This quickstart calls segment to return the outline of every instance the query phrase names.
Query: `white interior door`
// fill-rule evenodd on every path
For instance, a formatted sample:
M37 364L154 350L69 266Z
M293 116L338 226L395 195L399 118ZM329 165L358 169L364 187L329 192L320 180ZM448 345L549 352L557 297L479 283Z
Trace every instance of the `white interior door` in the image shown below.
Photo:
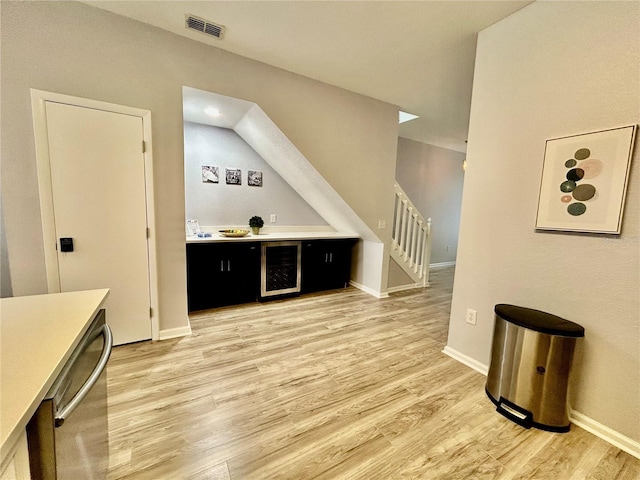
M115 344L122 344L151 338L149 266L142 117L47 101L45 104L55 228L57 240L57 256L61 292L99 288L110 288L110 295L107 301L107 322L113 331ZM73 252L61 252L60 238L73 238Z

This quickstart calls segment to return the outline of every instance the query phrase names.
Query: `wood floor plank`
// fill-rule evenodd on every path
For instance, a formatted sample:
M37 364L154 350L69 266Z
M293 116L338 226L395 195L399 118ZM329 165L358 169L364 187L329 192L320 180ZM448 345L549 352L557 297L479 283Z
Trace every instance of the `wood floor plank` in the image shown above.
M110 453L109 480L212 480L288 479L293 480L486 479L599 480L640 478L640 461L575 426L566 435L524 429L498 414L484 391L485 377L440 352L446 344L454 268L433 269L431 288L407 290L380 300L353 288L199 312L190 317L193 335L160 342L144 342L114 348L108 370Z

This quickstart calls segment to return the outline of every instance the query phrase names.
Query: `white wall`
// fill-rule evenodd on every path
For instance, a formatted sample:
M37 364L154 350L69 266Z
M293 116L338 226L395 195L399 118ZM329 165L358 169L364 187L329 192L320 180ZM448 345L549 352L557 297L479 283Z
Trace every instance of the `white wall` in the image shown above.
M455 262L458 241L460 214L464 176L462 164L466 154L404 138L399 138L398 143L396 171L396 179L425 219L432 217L432 241L431 264Z
M265 222L265 226L326 226L327 222L296 193L268 163L233 130L189 122L184 123L185 171L185 206L187 219L197 218L201 226L228 226L247 227L249 218L255 215L261 216ZM203 166L217 166L219 171L219 183L202 183L202 166ZM241 185L226 185L225 168L236 168L242 171ZM263 187L248 186L247 175L249 170L262 171ZM270 223L270 214L277 214L277 223Z
M402 268L396 261L392 257L389 263L388 286L392 292L394 288L401 287L399 288L411 286L415 287L416 283L412 278L408 276L406 272Z
M0 205L0 298L10 297L13 295L11 283L11 277L10 272L5 230L4 223L4 216L2 212L2 208Z
M545 145L547 139L640 122L640 2L536 2L480 33L478 42L459 245L450 324L448 347L486 365L489 361L495 304L503 302L540 309L579 323L586 329L582 362L576 365L577 380L573 408L585 416L636 441L640 441L640 190L640 142L636 141L635 158L631 171L621 236L536 232L534 228ZM478 309L477 326L466 325L464 320L466 308Z

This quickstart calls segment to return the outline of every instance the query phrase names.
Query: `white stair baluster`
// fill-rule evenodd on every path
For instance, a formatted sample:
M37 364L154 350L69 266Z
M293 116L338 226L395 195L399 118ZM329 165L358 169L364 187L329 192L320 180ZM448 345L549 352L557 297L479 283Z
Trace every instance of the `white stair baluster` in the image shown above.
M425 220L406 195L400 186L395 183L394 211L391 255L402 268L416 283L425 286L429 286L429 268L431 244L431 218Z

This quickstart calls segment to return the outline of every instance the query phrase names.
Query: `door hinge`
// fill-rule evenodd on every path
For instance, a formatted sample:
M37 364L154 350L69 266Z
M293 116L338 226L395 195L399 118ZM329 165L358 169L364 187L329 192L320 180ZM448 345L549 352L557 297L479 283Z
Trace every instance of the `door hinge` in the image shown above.
M149 308L149 313L151 319L153 316L153 311L152 307Z
M150 238L150 230L148 226L146 229L146 238Z
M142 141L142 152L145 153L146 151L146 142L144 141Z

